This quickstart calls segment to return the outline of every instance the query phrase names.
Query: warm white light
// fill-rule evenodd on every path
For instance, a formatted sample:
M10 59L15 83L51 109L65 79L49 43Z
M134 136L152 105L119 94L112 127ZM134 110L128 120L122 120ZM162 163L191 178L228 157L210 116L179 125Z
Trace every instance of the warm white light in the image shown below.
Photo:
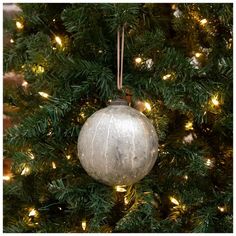
M136 59L135 57L135 62L138 64L142 62L142 58L138 57Z
M218 206L219 211L224 212L225 211L225 207L222 207Z
M187 180L188 180L188 176L186 175L183 177Z
M37 213L35 209L33 209L29 212L29 216L35 216Z
M11 176L3 176L3 180L8 181L11 179Z
M129 202L126 196L125 195L124 200L125 205L127 205Z
M81 225L83 230L85 231L86 229L86 220L83 220Z
M28 175L30 172L30 168L28 167L24 167L24 168L21 173L21 175Z
M180 205L179 204L178 200L173 197L170 196L169 198L172 203L176 205Z
M16 23L16 27L19 29L23 29L24 27L24 26L21 22L17 21Z
M23 81L22 86L23 87L27 88L26 87L28 86L28 82L27 81Z
M193 123L190 121L188 121L185 125L185 130L193 130Z
M57 20L53 19L53 23L54 22Z
M30 152L29 150L28 155L32 160L36 158L35 157L31 151Z
M38 92L40 96L45 97L43 98L48 98L49 96L47 93L43 92Z
M198 52L194 54L196 55L195 56L198 58L203 54Z
M200 22L201 25L205 25L207 23L207 19L202 19Z
M56 50L56 47L52 47L53 50Z
M85 118L85 114L82 112L81 111L80 116L83 118Z
M219 104L218 97L216 96L214 96L211 100L214 106L219 106Z
M176 5L174 4L172 4L171 8L173 9L171 10L175 10L176 9Z
M168 75L164 75L162 79L165 80L169 79L171 76L171 74L166 74Z
M211 166L212 164L212 163L211 159L207 159L205 163L207 167L208 166Z
M60 38L61 37L55 36L55 41L61 46L62 46L62 42Z
M14 43L14 40L12 39L10 39L10 43Z
M52 168L55 169L57 168L55 162L52 162Z
M123 185L118 186L120 185L118 185L116 186L115 187L116 191L119 192L126 192L127 191L125 187L127 186Z
M71 159L71 155L66 155L66 157L68 160Z
M147 102L145 102L145 108L148 110L146 111L151 111L151 105Z

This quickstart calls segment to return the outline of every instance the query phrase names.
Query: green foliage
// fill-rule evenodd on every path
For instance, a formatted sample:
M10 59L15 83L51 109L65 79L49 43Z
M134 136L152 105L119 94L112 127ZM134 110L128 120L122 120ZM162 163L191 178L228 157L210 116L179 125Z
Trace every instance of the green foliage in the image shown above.
M232 34L233 12L232 4L226 3L183 3L174 5L182 12L179 17L174 16L175 10L173 4L148 3L144 4L116 3L102 4L40 3L22 4L23 12L10 22L4 18L4 29L14 38L14 44L4 46L3 62L4 72L14 71L23 75L28 84L27 88L4 88L4 103L16 106L18 110L14 115L20 122L4 134L4 156L13 159L11 170L14 176L11 181L4 181L4 232L11 233L80 233L84 232L157 233L219 233L232 232L233 225L232 212L233 198L232 185L233 167L232 163L233 115L233 57ZM146 110L142 111L152 122L159 136L159 150L157 162L149 174L133 186L128 186L126 193L118 193L112 188L98 183L86 174L77 157L77 141L80 130L87 118L96 111L106 106L109 100L121 96L116 87L116 50L117 28L125 25L123 95L129 90L132 94L131 103L135 107L138 100L150 103L151 111ZM29 211L33 206L39 213L40 217L29 217ZM23 30L15 29L15 20L20 20L25 25ZM212 102L212 97L217 97L219 104L215 106ZM87 223L86 229L82 228L81 223L85 219ZM40 91L49 94L47 98L40 96ZM185 128L188 121L192 121L192 128ZM55 39L57 35L63 43L58 44ZM135 62L136 57L142 58L140 63ZM218 210L220 205L225 207L223 211ZM207 23L202 24L201 19L207 19ZM26 166L29 171L24 173Z

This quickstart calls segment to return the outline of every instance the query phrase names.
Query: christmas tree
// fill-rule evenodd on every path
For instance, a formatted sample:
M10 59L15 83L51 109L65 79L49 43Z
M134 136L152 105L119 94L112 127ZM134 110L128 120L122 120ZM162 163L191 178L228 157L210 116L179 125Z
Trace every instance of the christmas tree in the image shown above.
M4 114L14 126L7 125L4 135L4 160L10 160L11 169L4 173L3 194L4 232L19 233L27 232L48 233L54 232L63 233L72 232L171 233L202 232L233 232L233 149L233 80L232 63L233 51L232 44L233 4L229 3L186 4L152 3L129 4L113 3L74 4L50 3L18 4L22 11L12 17L4 17L4 53L3 58L4 74ZM85 122L93 113L109 105L110 101L120 97L125 98L131 106L146 115L155 127L159 141L157 162L147 176L131 186L108 186L90 177L81 165L78 155L77 144L81 128ZM123 86L121 90L117 89L117 30L124 28ZM86 148L90 148L89 141Z

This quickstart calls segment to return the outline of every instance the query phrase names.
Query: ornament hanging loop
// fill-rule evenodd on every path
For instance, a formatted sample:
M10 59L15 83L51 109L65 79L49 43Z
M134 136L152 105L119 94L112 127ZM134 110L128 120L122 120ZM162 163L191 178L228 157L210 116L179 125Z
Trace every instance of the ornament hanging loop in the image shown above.
M118 27L117 32L117 86L118 90L122 90L123 74L123 66L124 48L124 33L125 23L120 31L120 27ZM121 30L123 32L120 32ZM121 43L120 41L121 38Z

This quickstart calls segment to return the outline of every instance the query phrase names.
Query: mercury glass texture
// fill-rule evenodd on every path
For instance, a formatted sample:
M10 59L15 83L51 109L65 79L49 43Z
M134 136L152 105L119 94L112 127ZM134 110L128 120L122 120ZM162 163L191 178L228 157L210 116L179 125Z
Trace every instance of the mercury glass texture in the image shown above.
M148 174L154 165L157 158L158 150L158 138L155 130L153 126L146 116L140 112L126 105L111 105L106 108L100 110L96 112L89 118L87 120L81 130L78 140L78 156L83 167L89 175L98 181L111 186L118 185L131 185L138 181Z

